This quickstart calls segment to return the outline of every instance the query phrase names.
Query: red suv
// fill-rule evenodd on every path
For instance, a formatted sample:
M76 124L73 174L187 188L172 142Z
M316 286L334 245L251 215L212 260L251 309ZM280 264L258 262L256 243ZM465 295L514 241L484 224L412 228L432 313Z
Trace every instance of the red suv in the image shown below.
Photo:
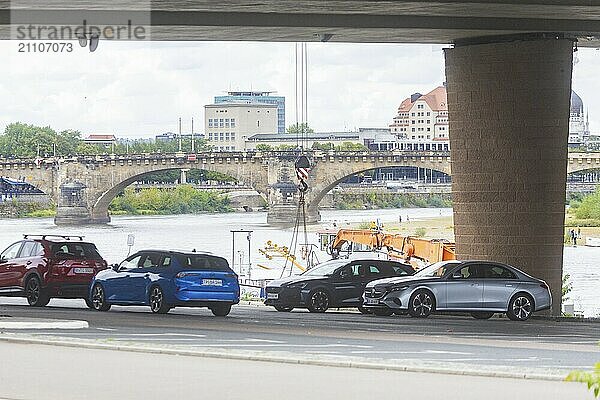
M90 308L94 308L88 298L90 282L97 272L107 268L107 263L99 254L94 243L84 242L82 236L38 235L24 235L24 239L11 245L0 254L0 296L25 296L31 306L46 306L51 298L82 298Z

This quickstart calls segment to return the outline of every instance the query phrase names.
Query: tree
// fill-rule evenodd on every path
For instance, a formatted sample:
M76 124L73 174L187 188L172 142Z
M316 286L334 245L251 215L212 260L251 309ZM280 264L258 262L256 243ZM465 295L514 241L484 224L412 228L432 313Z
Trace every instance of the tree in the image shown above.
M293 134L310 133L314 133L313 129L309 127L307 123L299 123L301 124L296 123L289 126L288 127L286 131L288 133Z
M325 151L334 149L334 144L330 142L324 143L314 142L311 147L312 147L313 150L323 150Z
M261 143L256 145L256 150L259 151L272 151L273 149L273 147L267 144L263 144Z
M343 142L342 144L335 146L335 150L338 151L364 151L368 150L367 147L362 144L358 143L348 142Z
M565 380L568 381L578 382L585 383L589 389L593 391L595 397L598 397L600 394L600 362L595 364L594 368L591 372L581 371L573 371L567 376Z

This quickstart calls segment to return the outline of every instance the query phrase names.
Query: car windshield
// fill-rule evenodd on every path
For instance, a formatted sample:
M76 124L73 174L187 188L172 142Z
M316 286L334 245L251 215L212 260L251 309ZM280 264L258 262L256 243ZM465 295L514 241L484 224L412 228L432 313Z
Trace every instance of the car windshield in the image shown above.
M335 270L341 266L345 265L348 261L336 260L331 260L318 265L313 268L308 270L300 275L307 276L329 276L333 274Z
M188 270L193 269L197 269L213 271L220 271L225 272L230 270L229 266L226 260L222 258L204 255L191 255L182 255L178 256L180 262L183 268Z
M447 273L449 269L453 267L459 263L456 262L438 262L423 268L413 275L416 277L441 277Z
M54 256L58 258L69 259L89 259L100 260L102 259L97 250L94 244L90 243L80 242L70 242L66 243L60 243L52 244L51 249Z

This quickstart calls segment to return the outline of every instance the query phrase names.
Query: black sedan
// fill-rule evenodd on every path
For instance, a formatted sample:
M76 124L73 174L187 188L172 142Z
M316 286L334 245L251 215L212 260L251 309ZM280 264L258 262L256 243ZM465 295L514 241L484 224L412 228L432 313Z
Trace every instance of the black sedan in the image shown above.
M299 275L270 282L266 288L266 299L265 304L269 305L282 312L288 312L295 308L307 308L311 312L321 313L332 307L336 308L345 307L358 307L361 312L370 314L370 311L362 307L362 296L366 285L371 281L388 277L408 276L414 274L414 269L409 265L393 261L362 259L357 260L335 259L321 264ZM384 311L377 309L377 313Z

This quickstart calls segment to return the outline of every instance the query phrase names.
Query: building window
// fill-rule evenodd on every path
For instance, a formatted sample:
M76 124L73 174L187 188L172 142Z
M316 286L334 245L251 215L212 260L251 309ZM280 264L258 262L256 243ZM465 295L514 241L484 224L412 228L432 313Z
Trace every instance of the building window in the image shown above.
M235 120L233 117L231 120L231 126L232 128L235 127Z
M235 132L231 132L231 140L234 141L235 139Z
M257 127L260 127L260 120L257 120Z
M213 119L209 119L208 121L208 125L209 127L213 127Z
M219 135L219 140L222 141L224 140L224 134L222 131Z

